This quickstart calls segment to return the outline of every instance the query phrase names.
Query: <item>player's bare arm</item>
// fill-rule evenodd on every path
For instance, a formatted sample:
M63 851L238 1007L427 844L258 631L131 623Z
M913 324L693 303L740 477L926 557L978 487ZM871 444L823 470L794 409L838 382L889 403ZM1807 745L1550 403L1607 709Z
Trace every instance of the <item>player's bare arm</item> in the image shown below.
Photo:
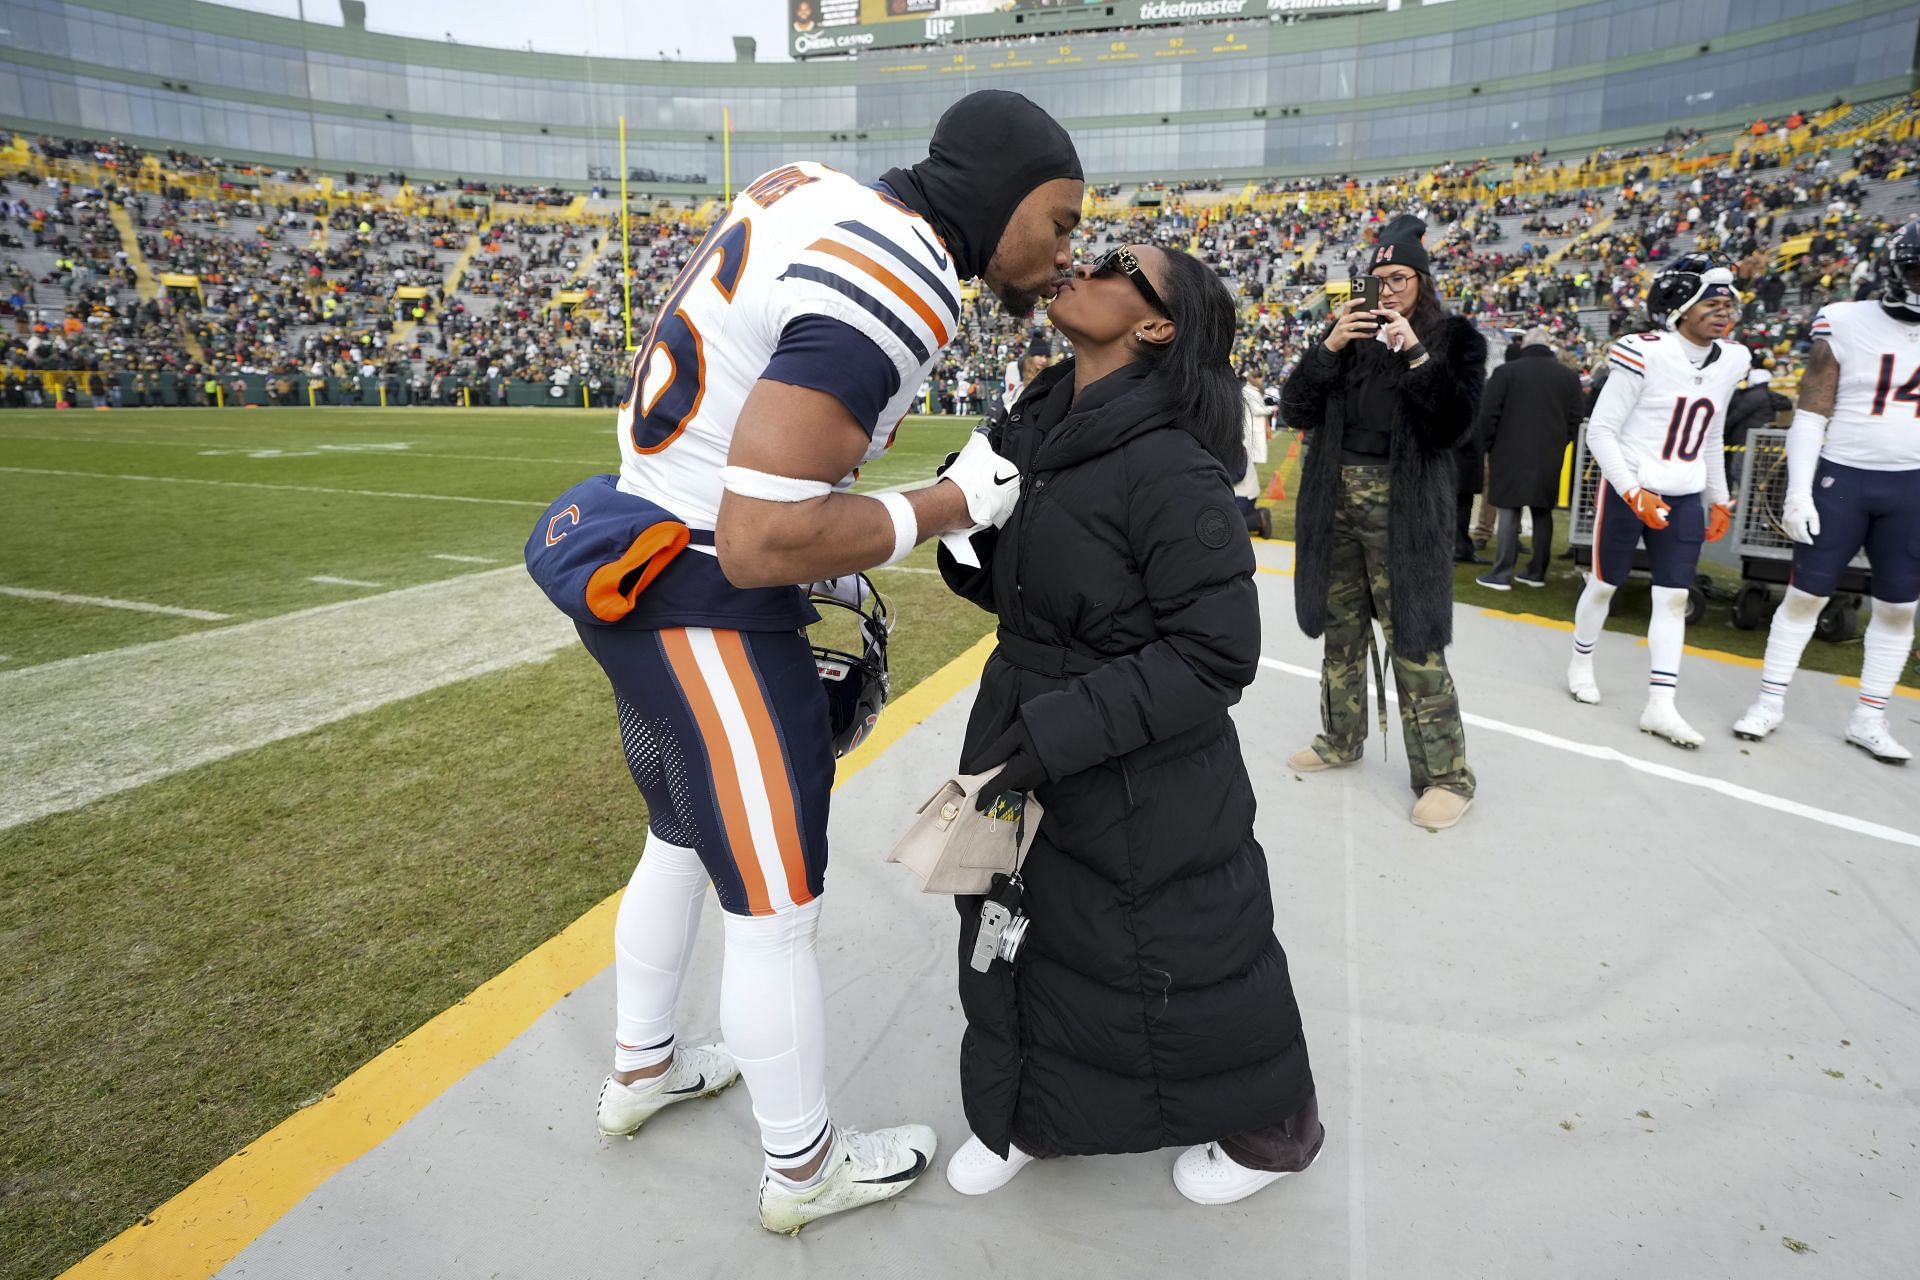
M1831 415L1835 407L1840 370L1839 365L1827 341L1817 340L1813 345L1806 369L1800 381L1798 407L1824 416Z
M865 570L888 561L895 549L895 527L885 507L873 498L837 492L799 501L760 500L729 491L721 499L714 540L722 570L733 585L742 588L793 585ZM796 480L835 484L858 466L868 447L868 437L848 410L834 395L761 379L743 404L729 454L729 465ZM955 484L942 482L904 494L917 519L918 539L972 526L965 497Z

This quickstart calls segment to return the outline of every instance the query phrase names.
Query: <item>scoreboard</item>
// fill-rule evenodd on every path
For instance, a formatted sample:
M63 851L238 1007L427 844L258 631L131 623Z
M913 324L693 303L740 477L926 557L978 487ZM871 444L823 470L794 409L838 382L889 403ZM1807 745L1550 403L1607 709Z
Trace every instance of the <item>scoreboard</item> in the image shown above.
M1231 19L1283 19L1385 11L1388 0L782 0L786 8L791 55L798 58L848 54L870 49L1031 36L1048 37L1082 32Z

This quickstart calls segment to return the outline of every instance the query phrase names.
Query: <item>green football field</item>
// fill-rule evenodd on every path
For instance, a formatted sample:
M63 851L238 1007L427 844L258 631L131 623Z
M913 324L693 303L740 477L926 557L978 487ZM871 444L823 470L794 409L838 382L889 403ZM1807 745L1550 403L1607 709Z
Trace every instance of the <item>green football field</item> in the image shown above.
M8 975L0 991L0 1277L54 1275L560 930L625 882L646 824L622 758L603 676L575 642L527 653L488 632L493 594L519 589L521 544L548 500L583 476L617 466L610 414L577 410L339 410L6 412L0 428L0 763L0 899ZM895 605L894 692L903 692L986 634L991 620L943 590L925 547L878 581ZM914 418L858 483L865 491L926 478L971 422ZM1559 560L1549 590L1496 596L1457 576L1461 603L1569 617L1579 583ZM166 706L184 740L117 742L116 714ZM1732 631L1721 607L1689 637L1699 646L1756 656L1765 633ZM194 713L195 689L271 690L245 717ZM21 810L19 776L31 769L80 796ZM1809 668L1856 673L1859 647L1814 644ZM1613 626L1644 632L1647 593L1629 588L1618 598ZM449 670L491 644L493 657L432 679L440 657ZM1277 536L1292 536L1291 502L1274 503ZM377 661L387 649L411 653L410 665Z

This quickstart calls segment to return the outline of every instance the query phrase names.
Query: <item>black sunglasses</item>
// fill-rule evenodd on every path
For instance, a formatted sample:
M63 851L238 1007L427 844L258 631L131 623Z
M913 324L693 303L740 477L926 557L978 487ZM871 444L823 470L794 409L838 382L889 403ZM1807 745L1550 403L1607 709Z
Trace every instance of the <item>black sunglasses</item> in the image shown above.
M1094 262L1089 273L1091 278L1109 277L1117 272L1128 277L1144 298L1162 315L1171 318L1169 310L1158 294L1130 248L1123 246L1109 251Z

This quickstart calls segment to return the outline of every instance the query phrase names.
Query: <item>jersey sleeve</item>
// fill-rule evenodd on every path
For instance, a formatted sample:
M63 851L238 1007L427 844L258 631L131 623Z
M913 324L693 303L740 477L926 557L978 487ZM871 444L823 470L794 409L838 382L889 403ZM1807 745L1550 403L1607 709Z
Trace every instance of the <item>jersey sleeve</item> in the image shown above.
M1644 350L1631 338L1622 338L1615 341L1609 349L1608 360L1612 369L1626 372L1644 380L1647 364L1647 357Z
M1814 341L1826 341L1832 346L1834 341L1834 329L1832 317L1827 306L1822 306L1815 314L1810 330L1810 338Z
M1586 439L1588 452L1600 468L1605 479L1619 492L1624 494L1637 487L1637 476L1628 463L1620 439L1621 433L1639 400L1643 385L1643 371L1634 369L1632 377L1622 376L1623 366L1616 365L1605 382L1589 419ZM1609 361L1613 362L1614 354L1610 350ZM1615 343L1614 352L1623 344Z
M776 282L775 321L782 335L797 318L817 316L836 321L865 336L893 363L898 387L918 386L958 328L959 302L948 282L932 269L911 237L903 244L899 228L855 217L825 226L821 233L796 251Z
M818 390L839 400L871 439L885 408L901 388L901 375L894 361L864 332L840 320L809 311L788 321L762 377L767 380Z

